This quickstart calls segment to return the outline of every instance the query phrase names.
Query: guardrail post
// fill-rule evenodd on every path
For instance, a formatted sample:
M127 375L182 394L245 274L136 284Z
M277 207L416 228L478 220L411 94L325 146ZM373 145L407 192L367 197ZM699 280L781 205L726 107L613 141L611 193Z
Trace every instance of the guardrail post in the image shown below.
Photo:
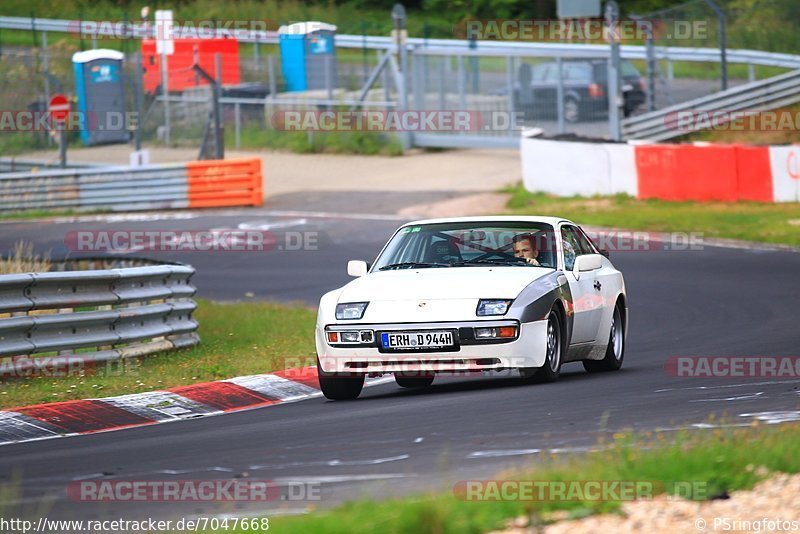
M241 123L240 103L237 101L234 105L235 132L235 146L237 150L240 148L240 131Z
M271 53L268 57L268 67L269 83L270 97L274 98L277 92L277 85L275 75L274 57Z
M565 99L564 96L563 73L563 60L559 55L556 59L558 73L557 80L558 78L557 87L557 130L559 134L564 134L566 130L564 112Z
M620 85L620 65L621 61L620 52L619 39L614 33L617 29L617 23L619 19L619 8L616 0L608 0L605 5L605 17L606 23L611 30L609 31L610 47L610 59L608 63L608 103L610 135L613 140L617 141L621 140L620 109L621 100Z
M517 128L515 112L516 110L515 102L514 71L514 56L506 56L506 84L509 88L507 105L510 115L510 120L511 134L513 135Z

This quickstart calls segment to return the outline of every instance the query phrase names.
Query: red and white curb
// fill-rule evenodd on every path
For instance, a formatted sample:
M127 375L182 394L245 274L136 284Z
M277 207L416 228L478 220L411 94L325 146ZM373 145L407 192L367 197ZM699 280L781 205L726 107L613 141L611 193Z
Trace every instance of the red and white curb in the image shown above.
M207 416L308 399L322 395L318 380L316 367L306 367L273 373L231 378L226 380L175 387L171 389L95 399L76 400L20 407L0 412L0 445L107 431ZM366 379L365 387L393 381L392 377Z

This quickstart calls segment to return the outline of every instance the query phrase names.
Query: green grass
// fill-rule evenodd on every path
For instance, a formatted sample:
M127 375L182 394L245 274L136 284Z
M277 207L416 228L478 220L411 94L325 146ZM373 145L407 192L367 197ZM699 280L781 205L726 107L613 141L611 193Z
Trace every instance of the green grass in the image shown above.
M800 139L800 130L787 128L777 129L766 129L759 120L755 125L755 129L750 131L748 121L743 121L743 125L734 127L724 124L717 128L695 132L677 139L676 142L689 142L700 141L716 143L743 143L757 145L781 145L797 143ZM800 114L800 104L796 104L765 113L773 113L777 116L785 115L793 118Z
M364 131L342 132L319 132L281 131L250 124L242 126L240 134L240 149L258 149L269 148L285 150L303 154L310 153L321 153L398 156L402 154L402 146L394 134ZM232 125L228 125L225 130L225 146L232 150L235 146L235 129Z
M289 305L260 302L248 302L224 304L199 299L195 316L200 325L201 344L197 347L101 366L93 376L90 372L84 376L20 378L0 380L0 408L84 398L109 396L153 390L244 375L261 373L309 364L314 361L314 331L315 311L302 305Z
M676 435L663 434L635 436L619 434L599 452L571 457L557 457L545 454L534 459L535 466L492 478L544 481L644 481L653 483L654 494L669 493L680 484L691 484L700 491L690 496L699 501L750 487L775 472L796 473L800 470L800 424L786 424L776 427L732 428L683 432ZM527 515L532 525L540 525L551 520L549 514L557 510L568 510L568 517L575 518L596 513L615 512L621 503L612 501L467 501L455 497L451 487L436 493L429 493L378 502L368 499L350 502L330 510L299 516L270 518L270 530L283 533L312 532L321 534L348 533L480 533L503 527L509 519Z
M722 202L672 202L657 200L638 200L625 195L602 197L556 197L543 193L527 192L521 184L508 190L511 195L508 205L510 213L565 217L581 224L659 232L701 232L704 238L726 238L767 243L800 246L800 203L779 203L773 204L749 202L726 203Z

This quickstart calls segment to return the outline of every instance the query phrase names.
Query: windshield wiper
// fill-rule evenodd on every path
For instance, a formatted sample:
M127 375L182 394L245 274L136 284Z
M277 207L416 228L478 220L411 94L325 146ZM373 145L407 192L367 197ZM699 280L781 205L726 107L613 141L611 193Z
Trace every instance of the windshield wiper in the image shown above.
M525 259L521 258L509 258L508 260L496 259L484 259L466 260L453 263L454 266L473 265L499 265L503 266L518 265L523 265L527 266L529 265Z
M398 263L386 265L378 269L380 271L392 269L411 268L443 267L449 267L453 264L447 263L416 262L402 262Z

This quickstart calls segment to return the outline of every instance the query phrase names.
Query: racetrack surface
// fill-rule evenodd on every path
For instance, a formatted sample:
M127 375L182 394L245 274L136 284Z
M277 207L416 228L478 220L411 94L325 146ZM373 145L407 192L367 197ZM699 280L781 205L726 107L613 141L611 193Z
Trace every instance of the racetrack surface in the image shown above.
M627 429L672 429L707 422L709 415L728 415L735 423L750 423L755 413L780 411L795 412L800 408L800 380L765 378L732 379L675 378L663 369L670 356L797 356L800 254L792 252L729 249L705 246L700 250L667 250L612 253L611 259L625 275L631 318L625 364L621 372L588 376L579 364L566 364L559 383L529 386L513 376L469 378L441 377L426 391L410 391L388 384L366 389L357 402L332 402L319 399L195 420L1 447L0 478L18 489L18 494L4 497L3 514L70 518L175 517L230 513L237 515L299 510L309 502L215 504L140 502L115 504L71 501L65 494L68 482L78 480L185 480L245 478L320 483L321 500L309 503L319 508L360 497L384 497L427 489L449 489L457 480L494 477L502 468L535 462L540 453L570 454L595 446L600 435ZM247 291L259 298L305 301L314 306L322 293L347 281L345 262L355 258L372 260L400 220L393 217L264 209L195 213L192 218L149 221L84 221L44 225L36 222L0 223L0 248L5 249L16 239L34 240L38 249L64 253L64 234L74 229L208 229L246 225L272 228L280 243L282 232L318 232L319 250L252 252L209 252L145 254L191 263L199 271L194 281L202 297L226 300L243 299Z

